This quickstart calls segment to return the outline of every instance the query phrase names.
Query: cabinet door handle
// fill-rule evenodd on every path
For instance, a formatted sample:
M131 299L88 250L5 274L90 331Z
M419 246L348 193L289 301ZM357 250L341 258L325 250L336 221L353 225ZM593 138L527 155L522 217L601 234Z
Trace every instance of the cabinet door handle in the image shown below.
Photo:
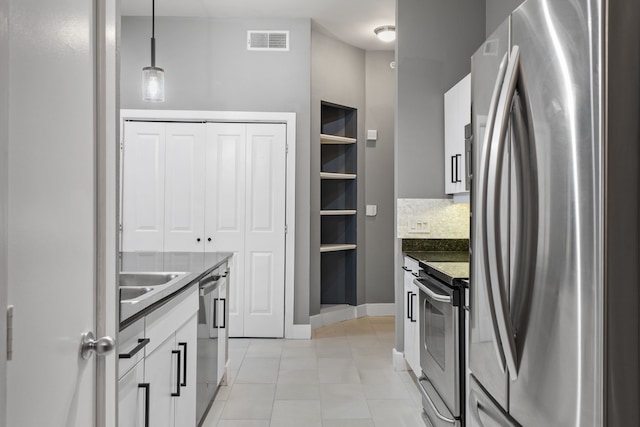
M454 169L454 165L456 158L456 156L451 156L451 183L455 183Z
M180 391L181 393L180 384L181 356L181 352L178 350L172 350L172 354L174 354L177 356L176 383L176 391L171 393L172 398L173 397L180 397Z
M119 359L129 359L136 355L139 351L143 349L150 341L149 337L144 339L138 339L138 345L131 350L131 351L127 353L119 354Z
M402 266L402 268L404 271L411 272L412 270L406 266Z
M223 317L223 319L221 328L224 329L226 328L226 298L222 298L223 308L223 313L222 311Z
M411 320L411 291L407 291L407 319L410 320Z
M201 241L201 238L197 238L196 241L199 242Z
M459 175L460 169L461 154L457 154L455 157L456 157L456 183L461 183L462 181L460 178L460 173Z
M413 297L418 295L415 293L411 292L410 301L411 312L411 316L410 321L415 323L416 321L417 323L416 319L413 318L414 312Z
M144 427L149 427L150 405L150 384L148 383L142 383L138 384L138 388L140 388L144 389L145 393L144 417Z
M219 298L214 298L213 305L213 313L212 318L213 316L213 326L214 328L218 328L217 316L218 312L217 310L218 302Z
M182 377L182 381L180 384L181 386L186 387L187 385L187 349L188 345L187 342L180 342L178 347L183 347L183 358L182 356L183 361L182 368L183 368Z

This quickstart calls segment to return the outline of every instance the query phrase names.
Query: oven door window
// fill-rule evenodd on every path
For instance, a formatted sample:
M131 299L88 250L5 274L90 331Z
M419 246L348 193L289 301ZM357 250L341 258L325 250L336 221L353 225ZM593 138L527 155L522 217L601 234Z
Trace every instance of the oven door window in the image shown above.
M425 307L424 330L424 344L427 351L444 372L446 369L446 353L445 330L445 321L446 321L444 313L431 303L428 298L424 300Z

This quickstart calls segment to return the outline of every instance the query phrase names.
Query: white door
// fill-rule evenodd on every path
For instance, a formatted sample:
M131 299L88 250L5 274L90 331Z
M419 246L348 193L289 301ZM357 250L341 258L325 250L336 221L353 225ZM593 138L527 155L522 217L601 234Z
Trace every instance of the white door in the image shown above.
M139 251L158 252L163 250L164 239L165 177L165 156L166 134L165 123L125 122L122 159L123 177L121 185L122 199L122 245L123 251Z
M204 248L204 197L205 175L204 171L205 161L205 129L202 123L167 123L166 131L165 179L164 183L165 199L164 216L165 214L164 248L165 252L202 252Z
M235 252L232 270L233 282L229 288L229 312L230 336L244 336L244 311L240 303L244 298L244 270L239 267L244 265L245 215L245 178L246 124L208 123L206 129L205 237L205 251L214 251Z
M97 206L103 201L98 198L97 164L102 165L104 158L97 151L96 134L100 137L105 133L96 124L95 116L102 117L95 96L96 17L93 11L102 7L85 0L9 0L10 68L9 122L8 271L8 303L14 305L13 336L13 359L7 363L7 426L83 427L103 424L104 419L97 419L96 371L103 372L94 355L86 361L79 356L81 334L96 329L96 278L100 278L96 266L101 259L96 235L100 235ZM115 145L112 140L107 151L115 157ZM116 357L112 355L105 361L109 366Z
M247 126L246 170L245 279L244 312L244 335L251 337L284 337L285 229L286 176L286 141L285 124L252 124Z

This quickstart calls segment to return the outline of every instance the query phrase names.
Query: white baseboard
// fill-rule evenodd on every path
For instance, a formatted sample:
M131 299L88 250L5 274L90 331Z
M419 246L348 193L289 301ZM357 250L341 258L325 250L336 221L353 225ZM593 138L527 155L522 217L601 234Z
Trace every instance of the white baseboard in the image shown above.
M293 324L291 331L291 335L286 337L288 339L311 339L311 324Z
M346 306L342 308L324 312L310 317L310 326L312 330L325 326L344 321L367 316L396 316L396 307L394 303L380 303L378 304L364 304L357 306Z
M376 304L365 304L366 308L366 316L396 316L396 307L395 303L378 303Z
M409 370L408 365L405 360L404 355L402 352L398 352L395 348L393 349L392 350L392 363L395 370L396 371L405 371Z

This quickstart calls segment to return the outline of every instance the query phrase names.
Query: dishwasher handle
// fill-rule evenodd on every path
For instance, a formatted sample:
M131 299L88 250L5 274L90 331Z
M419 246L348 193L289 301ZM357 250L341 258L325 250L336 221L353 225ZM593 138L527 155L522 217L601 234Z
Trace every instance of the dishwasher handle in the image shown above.
M221 278L226 277L224 276L217 275L213 275L204 279L199 282L199 295L204 296L210 294L217 286Z

